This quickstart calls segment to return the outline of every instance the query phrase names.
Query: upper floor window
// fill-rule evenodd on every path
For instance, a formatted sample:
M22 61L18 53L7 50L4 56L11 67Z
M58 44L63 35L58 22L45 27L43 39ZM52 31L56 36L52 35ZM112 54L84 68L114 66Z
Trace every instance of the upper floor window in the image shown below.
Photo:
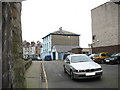
M92 38L94 41L96 39L96 35L93 35Z

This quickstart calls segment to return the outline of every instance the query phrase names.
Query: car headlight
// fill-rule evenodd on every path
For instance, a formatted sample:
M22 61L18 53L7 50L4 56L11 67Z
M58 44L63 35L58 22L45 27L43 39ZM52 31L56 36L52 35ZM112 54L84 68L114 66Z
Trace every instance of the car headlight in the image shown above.
M78 70L74 69L73 72L85 72L85 70Z
M78 70L77 70L73 67L71 67L72 71L74 72L78 72Z
M85 72L85 70L75 70L75 72Z

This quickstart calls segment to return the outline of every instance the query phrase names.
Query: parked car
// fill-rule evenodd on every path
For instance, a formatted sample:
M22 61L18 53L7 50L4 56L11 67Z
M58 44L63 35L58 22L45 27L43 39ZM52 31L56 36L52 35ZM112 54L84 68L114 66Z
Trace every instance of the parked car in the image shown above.
M102 52L97 54L92 54L89 56L94 62L101 63L105 63L104 59L109 57L108 53L106 52Z
M111 57L105 59L105 63L114 64L120 64L120 53L115 53L117 54L112 54Z
M37 60L37 55L29 55L28 58L33 60Z
M48 56L45 56L44 60L47 61L51 61L52 60L51 55L46 55Z
M43 60L39 57L37 57L38 62L39 61L41 61Z
M93 78L101 78L103 71L100 65L96 63L87 56L88 55L82 54L75 54L71 55L67 56L67 57L64 61L64 66L63 64L64 72L66 72L70 75L71 79L78 79Z
M92 59L95 57L98 57L100 55L96 54L92 54L88 56Z
M63 59L64 61L65 59L68 55L70 55L74 53L67 52L65 54L64 52Z

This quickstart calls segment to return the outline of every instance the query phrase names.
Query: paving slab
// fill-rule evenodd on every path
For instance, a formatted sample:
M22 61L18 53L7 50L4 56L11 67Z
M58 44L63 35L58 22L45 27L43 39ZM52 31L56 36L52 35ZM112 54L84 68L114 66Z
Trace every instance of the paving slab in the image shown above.
M31 65L25 73L26 84L26 88L40 88L41 87L40 83L41 84L40 78L41 70L41 62L39 61L33 61Z

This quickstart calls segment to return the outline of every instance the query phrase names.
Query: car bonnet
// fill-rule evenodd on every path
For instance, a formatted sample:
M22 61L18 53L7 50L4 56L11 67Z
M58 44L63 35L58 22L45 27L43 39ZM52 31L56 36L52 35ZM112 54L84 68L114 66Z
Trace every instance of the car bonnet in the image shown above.
M71 66L77 70L92 69L99 68L100 68L102 67L98 64L94 62L80 62L78 63L71 63Z

